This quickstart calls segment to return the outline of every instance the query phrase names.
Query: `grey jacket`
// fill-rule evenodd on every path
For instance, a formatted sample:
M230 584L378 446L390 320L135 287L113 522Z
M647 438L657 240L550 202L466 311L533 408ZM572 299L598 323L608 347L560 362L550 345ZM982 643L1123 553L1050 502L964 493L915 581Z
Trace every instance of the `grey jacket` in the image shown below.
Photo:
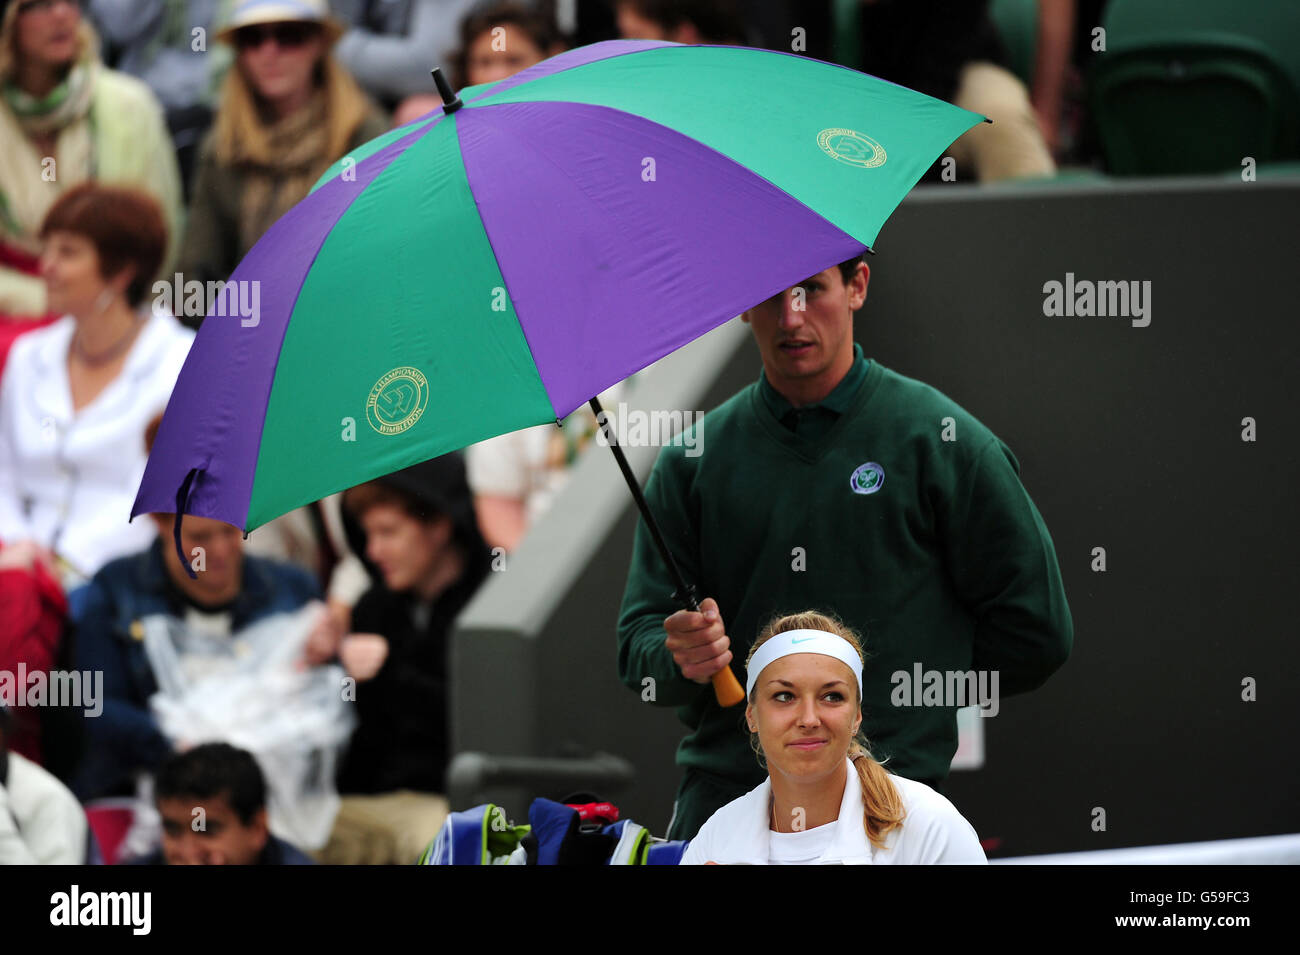
M333 51L368 93L388 107L412 93L435 93L430 71L437 65L446 69L450 54L458 43L459 21L474 5L475 0L333 0L334 14L350 27Z

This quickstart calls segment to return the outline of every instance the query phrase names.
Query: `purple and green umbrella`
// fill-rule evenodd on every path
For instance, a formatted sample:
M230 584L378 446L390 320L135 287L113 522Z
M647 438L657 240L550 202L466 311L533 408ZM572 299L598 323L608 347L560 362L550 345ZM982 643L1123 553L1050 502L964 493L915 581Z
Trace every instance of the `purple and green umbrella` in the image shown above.
M871 247L885 219L949 144L984 117L853 70L796 55L748 48L612 40L568 51L496 83L464 89L456 99L435 70L447 106L361 146L326 173L308 196L269 229L230 276L256 316L208 313L175 385L132 511L201 515L251 530L303 504L486 438L563 418L595 395L785 288Z

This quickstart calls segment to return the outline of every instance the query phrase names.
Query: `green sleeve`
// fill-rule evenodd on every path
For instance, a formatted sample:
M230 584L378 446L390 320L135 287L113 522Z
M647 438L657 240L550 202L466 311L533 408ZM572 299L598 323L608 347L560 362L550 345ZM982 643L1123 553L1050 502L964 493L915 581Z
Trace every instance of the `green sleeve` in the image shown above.
M942 546L957 593L976 619L972 668L998 672L1000 696L1026 692L1039 686L1065 662L1072 648L1073 625L1053 544L1042 518L1019 479L1019 464L1008 447L994 436L987 441L938 507Z
M158 275L170 280L184 224L179 168L175 148L167 126L162 106L147 85L134 77L112 70L103 70L97 75L94 94L94 120L97 178L107 183L132 186L148 193L159 202L167 230L167 247Z
M647 701L666 706L683 706L693 702L709 687L684 678L665 645L664 620L680 608L671 598L675 587L643 519L639 519L636 531L632 558L618 623L618 674L624 684L640 693ZM698 583L699 557L698 526L691 512L687 464L680 447L663 447L643 493L686 583Z

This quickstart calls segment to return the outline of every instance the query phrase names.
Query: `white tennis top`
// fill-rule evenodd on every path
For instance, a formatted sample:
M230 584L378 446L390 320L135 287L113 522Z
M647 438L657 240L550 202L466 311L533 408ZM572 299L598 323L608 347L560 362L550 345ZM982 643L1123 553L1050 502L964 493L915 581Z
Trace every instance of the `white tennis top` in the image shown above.
M949 800L925 784L890 774L890 778L901 795L906 813L902 826L887 833L883 849L872 848L863 825L863 810L859 780L850 760L848 774L837 822L800 833L788 834L773 833L770 828L770 780L714 812L691 842L679 864L799 864L801 855L807 864L987 864L975 830Z

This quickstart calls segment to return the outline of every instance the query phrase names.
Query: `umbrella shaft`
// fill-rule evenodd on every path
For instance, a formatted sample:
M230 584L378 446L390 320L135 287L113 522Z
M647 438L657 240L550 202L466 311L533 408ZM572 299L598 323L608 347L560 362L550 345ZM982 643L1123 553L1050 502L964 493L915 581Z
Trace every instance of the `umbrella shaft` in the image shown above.
M603 410L597 398L593 397L589 403L606 438L655 544L673 580L676 589L671 597L687 610L699 611L694 585L685 582L669 550L638 483L622 450L618 444L607 414Z

